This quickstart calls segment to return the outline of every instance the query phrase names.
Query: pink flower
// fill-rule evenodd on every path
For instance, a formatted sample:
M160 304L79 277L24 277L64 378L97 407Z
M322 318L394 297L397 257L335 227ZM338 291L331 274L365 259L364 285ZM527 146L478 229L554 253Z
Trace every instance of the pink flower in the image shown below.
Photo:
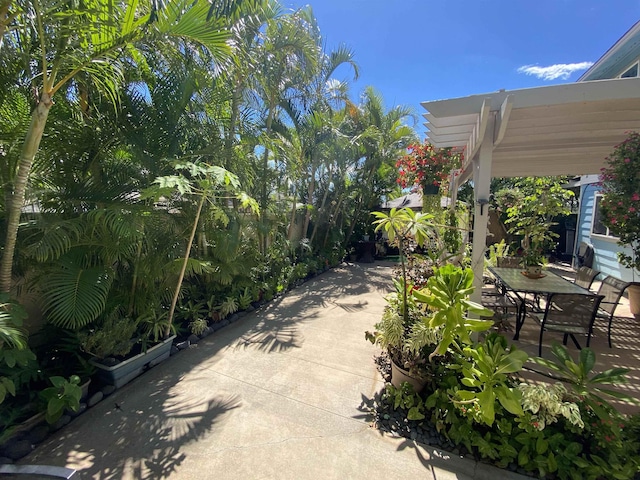
M630 163L631 160L629 158L625 158L624 161L626 164Z
M633 213L634 212L636 211L635 207L631 206L630 208L629 206L629 212Z
M640 201L640 194L636 193L634 193L631 198L632 201Z

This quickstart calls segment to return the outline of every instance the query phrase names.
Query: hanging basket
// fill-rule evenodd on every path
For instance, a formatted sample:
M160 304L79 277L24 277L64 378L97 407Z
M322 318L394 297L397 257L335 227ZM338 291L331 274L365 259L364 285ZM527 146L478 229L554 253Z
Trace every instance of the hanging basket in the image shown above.
M423 195L435 195L439 194L440 189L439 185L427 184L429 185L423 185L422 187Z

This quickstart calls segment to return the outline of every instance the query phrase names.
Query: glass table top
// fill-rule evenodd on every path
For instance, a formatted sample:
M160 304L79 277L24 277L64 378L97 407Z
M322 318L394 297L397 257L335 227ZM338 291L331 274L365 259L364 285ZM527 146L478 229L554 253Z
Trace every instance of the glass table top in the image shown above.
M577 285L550 271L543 270L544 277L540 278L530 278L524 275L522 270L517 268L489 267L489 271L494 274L499 281L502 282L507 289L517 292L534 293L558 293L581 294L592 294L594 293Z

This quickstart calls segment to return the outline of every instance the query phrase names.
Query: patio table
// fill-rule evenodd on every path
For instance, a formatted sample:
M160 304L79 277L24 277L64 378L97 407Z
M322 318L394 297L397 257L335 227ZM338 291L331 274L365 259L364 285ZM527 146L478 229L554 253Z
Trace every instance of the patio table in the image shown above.
M591 295L595 295L594 293L548 270L543 270L544 277L540 278L530 278L524 275L520 269L515 268L493 267L488 267L489 270L504 288L514 293L520 301L520 308L517 316L514 340L518 340L520 331L526 315L526 304L524 296L530 294L547 297L554 293L561 293Z

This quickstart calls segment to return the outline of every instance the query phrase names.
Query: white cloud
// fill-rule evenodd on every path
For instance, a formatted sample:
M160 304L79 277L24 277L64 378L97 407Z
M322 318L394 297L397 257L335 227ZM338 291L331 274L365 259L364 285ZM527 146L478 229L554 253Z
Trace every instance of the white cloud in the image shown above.
M541 67L536 65L526 65L518 68L517 72L535 76L544 80L553 80L559 78L564 80L568 79L571 74L576 71L586 70L593 65L593 62L579 62L581 63L563 64L557 64L545 67Z

